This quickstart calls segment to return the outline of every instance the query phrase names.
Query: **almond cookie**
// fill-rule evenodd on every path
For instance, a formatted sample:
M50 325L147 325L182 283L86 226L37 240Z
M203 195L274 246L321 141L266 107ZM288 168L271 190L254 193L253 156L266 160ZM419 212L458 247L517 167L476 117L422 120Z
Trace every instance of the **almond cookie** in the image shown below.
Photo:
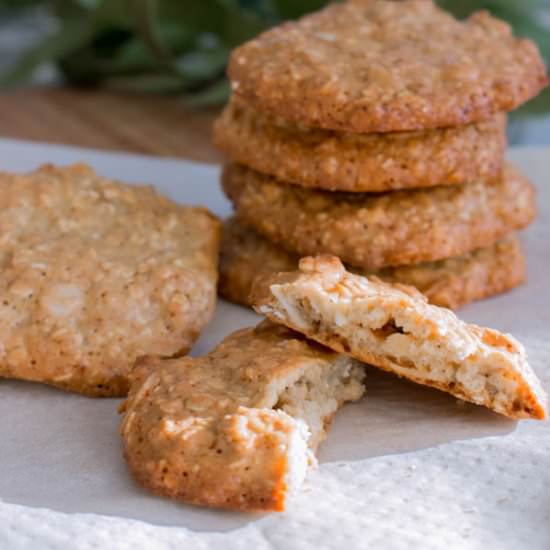
M126 459L133 474L140 483L157 493L198 505L247 510L281 511L286 500L302 483L309 464L315 464L314 453L336 411L345 402L362 397L364 370L359 362L323 347L286 328L265 321L255 328L242 329L229 336L205 357L164 360L144 360L131 375L132 383L128 399L121 408L125 415L121 427Z
M136 359L143 355L170 356L187 352L213 313L217 276L219 222L205 209L179 205L159 195L150 187L125 185L103 178L84 164L65 167L45 166L27 175L0 173L0 266L0 376L41 382L93 396L124 396L128 389L128 374Z
M234 50L231 56L228 71L234 92L258 109L307 126L359 133L417 130L428 128L462 125L487 119L499 111L511 111L540 92L547 84L546 70L536 45L529 40L514 37L508 24L481 11L460 22L428 0L407 0L399 2L384 0L361 0L333 4L296 22L288 22L262 34Z
M277 274L255 283L252 295L256 310L274 321L288 326L329 347L418 383L441 389L467 401L482 405L508 417L542 419L546 417L546 396L535 374L529 365L523 346L512 337L491 329L465 323L449 310L428 304L424 296L411 287L391 285L348 273L337 258L327 256L300 260L299 271Z
M510 166L506 167L501 177L485 182L477 182L456 186L441 186L428 189L404 190L378 194L333 192L301 188L285 183L234 163L225 168L222 180L226 195L233 201L238 219L272 241L299 255L318 254L333 254L353 266L373 270L388 266L434 261L464 254L478 248L487 247L511 232L529 224L535 216L535 192L529 181Z
M385 268L375 272L367 272L348 267L351 271L361 275L376 276L387 282L412 285L425 294L431 304L456 309L470 302L504 292L522 283L525 278L525 261L518 236L512 235L492 245L461 256L435 262L429 262L407 266ZM299 257L288 252L249 229L243 227L234 219L230 219L223 225L220 252L220 272L218 290L221 296L234 302L250 306L250 291L254 280L258 275L295 270L298 265Z
M423 131L376 134L355 134L303 127L260 113L234 97L214 125L214 140L216 145L234 161L282 180L308 187L355 192L379 192L387 190L463 183L497 176L501 170L506 143L506 116L499 115L485 122L463 126Z

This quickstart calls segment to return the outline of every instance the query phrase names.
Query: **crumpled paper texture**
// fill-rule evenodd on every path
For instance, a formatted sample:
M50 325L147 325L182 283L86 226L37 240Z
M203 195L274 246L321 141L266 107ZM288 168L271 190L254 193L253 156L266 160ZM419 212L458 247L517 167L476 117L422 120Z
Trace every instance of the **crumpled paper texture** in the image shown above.
M3 447L0 456L0 549L183 549L337 549L342 548L397 549L514 549L547 550L550 546L550 434L549 424L530 421L517 424L477 406L465 404L441 392L407 383L370 368L365 399L342 410L321 450L319 469L311 472L304 486L283 514L249 515L201 509L155 497L133 484L121 456L116 409L119 400L94 400L16 381L0 381L0 435ZM463 308L461 315L470 321L511 332L525 344L531 361L546 389L550 388L550 295L547 276L550 268L550 189L545 180L550 167L550 149L513 150L510 156L538 183L540 212L537 222L524 234L529 258L529 283L511 293ZM223 216L230 208L217 189L217 169L184 162L0 140L3 169L27 170L44 161L65 163L84 159L104 174L135 182L156 182L163 193L185 202L204 203ZM245 309L220 302L215 319L193 352L202 354L234 328L255 323L256 317Z

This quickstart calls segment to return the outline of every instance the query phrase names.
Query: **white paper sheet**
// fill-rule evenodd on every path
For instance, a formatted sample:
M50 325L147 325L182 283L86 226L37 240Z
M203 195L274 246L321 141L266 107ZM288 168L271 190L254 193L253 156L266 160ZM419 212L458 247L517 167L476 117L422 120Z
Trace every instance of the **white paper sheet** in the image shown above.
M550 429L546 423L524 422L520 426L480 407L464 404L438 391L420 387L372 370L367 379L367 395L361 402L345 407L338 415L328 440L321 448L321 467L310 474L303 489L284 514L252 515L205 510L154 497L134 484L122 460L116 408L120 400L85 398L35 384L0 380L0 549L176 548L271 549L379 548L470 549L484 548L546 550L550 549ZM550 267L550 188L546 180L550 167L550 149L514 150L510 156L536 181L539 191L540 218L524 235L529 257L529 284L506 295L466 307L460 313L467 320L512 332L525 343L531 360L546 388L550 388L550 293L548 286ZM206 205L223 217L231 211L217 186L218 168L186 162L0 140L0 169L26 171L43 162L67 163L81 160L92 164L100 173L132 182L154 183L163 193L179 201ZM245 309L220 301L215 319L192 352L205 353L229 331L255 322L257 317Z

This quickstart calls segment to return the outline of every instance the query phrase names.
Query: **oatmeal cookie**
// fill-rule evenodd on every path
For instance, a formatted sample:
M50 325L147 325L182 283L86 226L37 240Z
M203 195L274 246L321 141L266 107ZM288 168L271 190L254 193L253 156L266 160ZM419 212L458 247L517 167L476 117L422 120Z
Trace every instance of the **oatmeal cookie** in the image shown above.
M429 302L439 306L457 309L465 304L504 292L522 283L525 279L526 267L519 237L512 235L494 244L464 255L435 262L428 262L406 266L385 268L372 272L348 267L349 271L368 276L376 276L387 282L405 284L414 286L428 297ZM230 219L223 225L220 252L220 269L218 289L221 296L233 302L250 306L250 291L254 280L258 275L295 270L298 265L299 257L270 242L253 231L242 226L234 219Z
M368 134L357 134L310 128L287 122L279 117L271 117L253 109L234 96L214 126L214 143L234 161L282 180L306 187L353 192L377 192L398 189L458 184L497 176L501 170L506 143L506 116L501 114L483 122L463 126L421 131Z
M501 177L486 182L482 181L456 186L443 186L426 189L396 191L379 194L332 192L302 188L288 184L239 165L231 164L226 167L222 179L224 190L233 203L240 222L297 255L320 254L333 254L352 266L376 271L383 267L433 261L461 255L476 249L489 246L514 230L527 226L535 216L535 192L530 182L510 165L506 166Z
M407 0L399 2L384 0L360 0L332 4L295 22L288 22L264 33L233 51L228 69L233 91L258 109L307 126L359 133L402 131L461 125L488 119L497 112L511 111L540 92L548 83L545 66L536 45L531 40L514 37L509 25L483 11L474 14L464 21L457 20L428 0Z
M121 408L125 414L121 427L126 459L133 474L140 483L157 493L198 505L247 510L281 511L288 497L302 484L309 463L315 464L314 453L337 409L346 401L359 399L363 393L364 368L359 362L323 347L286 328L265 321L255 328L242 329L229 336L205 357L164 360L143 360L131 375L132 383L128 399Z
M101 177L85 165L57 167L47 165L27 175L0 173L0 266L0 376L41 382L93 396L124 396L128 389L128 374L136 359L143 355L170 356L187 352L213 313L216 289L219 222L205 209L179 205L159 195L150 187L126 185Z
M467 401L482 405L508 417L542 419L546 418L546 396L537 377L529 365L524 347L511 336L463 322L450 310L428 304L425 297L412 287L396 286L348 273L337 257L313 257L300 259L299 271L278 274L255 281L253 299L256 311L274 321L290 327L331 348L418 383L438 388Z

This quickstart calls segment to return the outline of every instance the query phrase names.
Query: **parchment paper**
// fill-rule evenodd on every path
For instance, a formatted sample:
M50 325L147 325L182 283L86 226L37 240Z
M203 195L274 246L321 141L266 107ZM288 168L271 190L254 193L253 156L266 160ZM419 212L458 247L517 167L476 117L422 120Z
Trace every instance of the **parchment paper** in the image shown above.
M254 515L212 511L156 498L137 486L126 472L118 430L117 400L85 398L35 384L0 380L0 549L178 548L269 549L343 548L426 549L526 548L546 550L550 549L550 432L547 423L523 422L521 426L475 405L464 404L445 394L402 381L372 369L368 373L366 398L342 409L320 453L320 467L309 475L304 488L283 514ZM529 261L529 284L508 294L466 307L460 313L467 320L511 332L526 345L531 362L548 390L550 386L550 293L548 289L550 266L550 193L546 179L550 168L550 149L513 150L511 157L538 183L540 214L537 221L524 235ZM206 205L223 217L231 211L217 184L218 168L186 162L0 140L0 169L26 171L43 162L65 163L84 160L103 174L128 181L152 183L175 200ZM192 352L205 353L228 332L255 323L258 318L248 310L221 301L215 319Z

